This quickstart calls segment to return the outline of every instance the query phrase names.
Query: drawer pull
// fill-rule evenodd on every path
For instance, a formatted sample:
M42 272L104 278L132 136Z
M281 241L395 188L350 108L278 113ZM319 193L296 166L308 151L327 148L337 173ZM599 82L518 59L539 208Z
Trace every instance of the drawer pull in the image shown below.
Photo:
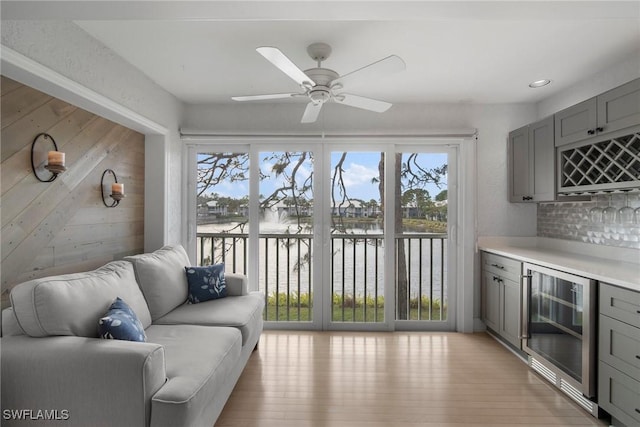
M640 359L640 355L638 355L634 356L638 359Z
M502 270L506 269L504 267L504 266L499 265L494 263L495 264L491 264L491 266L498 268Z
M635 408L635 411L640 414L640 409L639 408Z

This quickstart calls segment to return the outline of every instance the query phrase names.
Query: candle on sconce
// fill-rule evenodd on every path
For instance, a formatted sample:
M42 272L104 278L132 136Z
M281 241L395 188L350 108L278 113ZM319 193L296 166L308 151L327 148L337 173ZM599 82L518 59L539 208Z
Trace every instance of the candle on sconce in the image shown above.
M122 183L113 183L112 186L112 194L124 194L124 184Z
M48 154L48 165L64 166L65 164L65 154L64 152L54 151L49 151Z

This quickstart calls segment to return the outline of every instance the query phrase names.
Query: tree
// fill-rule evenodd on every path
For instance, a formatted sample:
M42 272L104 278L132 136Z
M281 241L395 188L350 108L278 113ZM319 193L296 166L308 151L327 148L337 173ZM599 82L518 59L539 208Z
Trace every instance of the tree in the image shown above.
M443 201L448 200L448 190L444 189L446 190L442 190L435 198L436 201Z
M407 207L413 205L417 208L417 217L423 217L425 212L429 207L431 203L431 199L429 194L426 189L418 188L413 188L408 190L404 191L402 198L402 202L403 206Z
M246 181L248 177L249 158L248 153L209 153L207 154L201 154L198 159L197 176L197 196L201 196L208 190L215 187L224 181L237 182L242 181Z

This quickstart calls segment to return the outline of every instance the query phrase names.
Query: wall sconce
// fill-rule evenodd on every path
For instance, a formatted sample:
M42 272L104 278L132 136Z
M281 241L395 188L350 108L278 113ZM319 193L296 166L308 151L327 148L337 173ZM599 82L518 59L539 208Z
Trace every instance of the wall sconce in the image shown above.
M124 190L124 183L118 183L117 177L114 171L110 169L106 169L102 174L101 183L101 189L102 199L105 206L110 208L118 206L121 200L125 197ZM108 196L113 200L111 204L107 203L105 195L105 189L104 182L106 173L110 173L113 177L115 182L111 184L111 194Z
M55 180L59 174L67 170L65 166L65 153L59 151L56 143L52 136L46 133L39 133L33 140L31 148L31 163L33 172L37 179L42 182L51 182ZM47 162L45 163L42 155L39 156L41 157L37 162L35 158L37 153L35 149L36 143L43 140L51 142L54 148L54 151L48 151ZM47 179L40 178L42 177L37 173L43 169L48 170L52 175Z

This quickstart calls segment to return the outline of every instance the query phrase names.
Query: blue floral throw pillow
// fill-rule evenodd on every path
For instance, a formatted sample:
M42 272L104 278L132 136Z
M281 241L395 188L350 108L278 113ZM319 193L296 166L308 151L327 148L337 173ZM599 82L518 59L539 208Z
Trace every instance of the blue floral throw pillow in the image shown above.
M112 304L107 312L103 317L99 319L99 336L104 339L112 339L133 341L142 342L146 342L146 335L143 326L135 313L128 304L118 297Z
M201 267L185 267L189 289L188 296L188 301L193 304L214 299L222 298L227 296L227 292L224 273L224 263Z

